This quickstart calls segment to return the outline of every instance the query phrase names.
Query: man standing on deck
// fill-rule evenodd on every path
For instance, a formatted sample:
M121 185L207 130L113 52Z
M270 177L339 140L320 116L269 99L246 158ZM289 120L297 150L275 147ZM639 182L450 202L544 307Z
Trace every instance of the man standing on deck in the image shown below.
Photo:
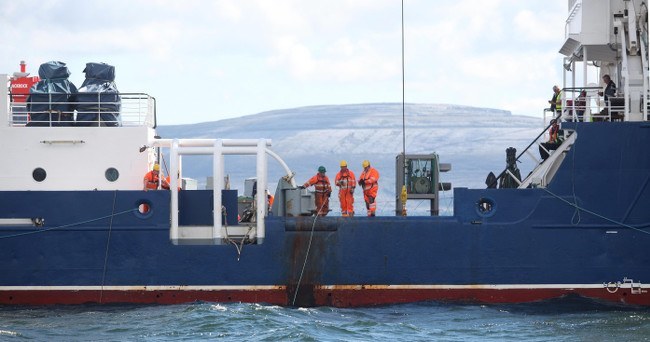
M614 104L610 103L616 95L616 84L611 79L610 75L606 74L601 77L606 86L604 91L599 91L598 95L604 97L605 107L601 110L600 115L602 117L594 117L592 121L602 121L607 120L610 114L609 111L609 107L614 106ZM617 113L612 113L612 119L621 118L617 110Z
M354 199L353 195L356 184L356 180L355 176L353 172L347 168L347 163L344 159L340 163L340 170L337 174L335 179L335 183L339 188L339 197L342 215L343 217L354 216L354 209L353 207Z
M143 181L143 191L154 190L158 190L159 181L163 189L170 189L168 180L165 178L160 178L159 175L160 169L160 165L156 163L153 166L152 170L145 174Z
M562 99L561 92L560 88L556 85L554 85L553 88L553 94L552 99L548 101L550 105L550 109L558 114L562 114Z
M314 184L315 190L315 203L317 212L316 213L317 216L326 216L329 211L329 198L332 191L329 179L326 175L326 168L323 166L319 166L318 173L308 180L302 187L306 188Z
M600 96L604 96L604 100L607 104L608 103L610 99L610 97L615 97L616 93L616 85L611 79L610 75L606 74L602 77L604 83L605 83L606 87L604 91L605 92L601 91L599 93Z
M365 168L361 174L358 184L363 188L364 199L366 204L368 216L375 216L376 208L376 198L378 190L378 183L379 175L378 171L370 166L370 162L368 160L364 160L361 167Z

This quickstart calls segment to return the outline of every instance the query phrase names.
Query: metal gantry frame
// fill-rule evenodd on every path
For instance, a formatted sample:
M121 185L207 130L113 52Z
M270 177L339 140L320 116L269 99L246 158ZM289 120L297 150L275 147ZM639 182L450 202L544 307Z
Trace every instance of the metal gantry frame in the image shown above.
M182 155L213 155L213 177L214 181L213 192L213 225L211 229L211 238L214 244L221 244L224 238L222 220L222 191L224 187L224 178L225 174L224 161L224 155L256 155L256 169L258 189L267 189L268 176L267 154L277 160L289 176L293 174L287 165L277 154L270 150L271 140L267 139L155 139L150 146L170 148L170 189L171 193L170 214L171 225L170 230L170 239L177 245L179 241L179 211L178 190L182 169ZM257 196L256 205L256 225L255 236L258 244L263 243L265 236L265 223L264 218L267 213L267 200L265 196ZM295 180L290 177L290 184L295 187Z

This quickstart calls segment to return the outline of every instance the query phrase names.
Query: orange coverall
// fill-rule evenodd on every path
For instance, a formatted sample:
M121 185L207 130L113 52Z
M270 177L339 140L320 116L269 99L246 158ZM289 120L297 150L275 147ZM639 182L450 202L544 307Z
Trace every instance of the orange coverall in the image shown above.
M363 187L363 192L367 210L367 216L375 216L376 208L376 198L378 190L378 184L379 174L377 170L370 166L367 166L361 174L359 181L359 185Z
M329 178L323 174L318 173L308 180L304 185L304 187L315 186L315 203L317 212L317 216L326 216L329 211L329 198L332 191L330 184Z
M144 187L145 191L150 189L154 190L158 189L159 177L159 172L157 171L153 171L153 170L146 173L143 179L144 183ZM164 189L169 189L169 177L162 179L161 186Z
M354 216L354 199L353 195L356 184L356 179L354 173L346 167L342 167L335 177L335 183L339 188L339 197L342 215L345 217L350 216Z

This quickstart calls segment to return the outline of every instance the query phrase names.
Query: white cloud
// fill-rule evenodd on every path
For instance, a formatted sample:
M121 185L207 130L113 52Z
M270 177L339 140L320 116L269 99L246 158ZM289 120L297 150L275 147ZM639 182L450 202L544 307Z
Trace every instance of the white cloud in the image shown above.
M128 0L81 2L68 0L34 2L5 1L0 4L0 38L3 54L0 64L0 73L14 72L20 59L26 59L33 73L41 62L54 59L65 61L78 73L86 61L99 60L117 65L119 89L148 92L159 98L160 123L194 122L216 119L194 104L177 100L192 97L191 91L208 89L218 101L210 110L228 116L253 113L278 108L334 103L395 101L401 99L401 2L392 0L333 0L326 2L291 0L224 0L156 1ZM550 84L561 83L558 51L563 39L563 19L567 4L513 0L459 0L453 1L405 0L406 101L454 103L487 107L507 105L514 110L535 104L537 98L546 98ZM466 95L484 87L488 90L472 96ZM192 85L174 89L175 83ZM188 114L166 116L181 111Z
M558 37L562 37L564 33L564 29L562 22L564 21L562 17L557 17L557 13L543 12L533 12L529 10L522 10L517 13L514 18L515 32L519 35L527 39L550 42L556 41Z

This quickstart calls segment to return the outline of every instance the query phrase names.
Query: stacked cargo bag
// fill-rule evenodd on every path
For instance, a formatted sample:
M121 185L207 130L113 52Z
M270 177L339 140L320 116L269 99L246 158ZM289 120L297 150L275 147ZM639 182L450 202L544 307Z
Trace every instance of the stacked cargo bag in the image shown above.
M77 102L76 108L77 112L76 126L109 126L114 127L122 125L120 117L121 99L114 81L115 77L115 67L104 63L87 63L86 67L83 71L86 77L82 85L76 98Z
M77 88L68 79L70 72L64 63L56 61L51 61L41 65L39 69L39 76L42 79L30 88L30 94L27 100L27 109L30 116L30 120L27 126L72 126L74 121L73 113L74 109L74 98Z

